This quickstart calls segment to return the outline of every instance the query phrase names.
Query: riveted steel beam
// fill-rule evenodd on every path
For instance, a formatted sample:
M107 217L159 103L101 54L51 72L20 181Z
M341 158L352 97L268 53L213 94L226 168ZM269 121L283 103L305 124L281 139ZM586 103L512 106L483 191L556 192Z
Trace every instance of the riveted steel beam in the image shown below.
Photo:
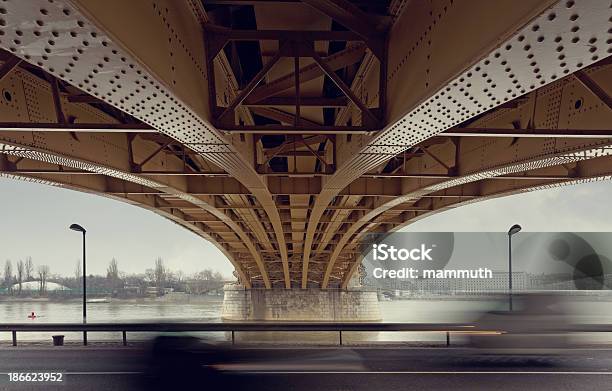
M612 154L612 138L592 138L588 139L568 138L550 147L548 138L509 138L467 137L460 140L462 149L458 149L452 142L434 145L439 157L448 165L452 162L458 167L457 176L438 179L405 179L402 188L405 192L404 196L376 204L361 220L350 227L340 243L346 245L367 228L367 224L376 216L404 202L416 203L426 195L430 196L433 211L438 205L455 204L447 194L475 194L472 200L480 199L488 190L483 185L499 190L509 186L535 186L539 183L556 182L570 182L584 175L592 175L593 171L585 171L574 167L590 166L592 160L598 160L598 166L610 160L601 158ZM552 121L577 126L602 127L612 121L612 112L594 96L587 100L580 100L581 105L574 105L576 95L581 96L585 88L571 76L551 84L544 92L530 94L525 104L510 110L494 110L478 119L472 124L477 128L488 123L493 128L504 123L522 122L537 126ZM412 158L405 165L408 170L420 169L425 174L436 160L426 156ZM591 72L595 77L604 78L612 74L612 67L606 66ZM532 131L537 134L540 130L536 128L527 130L516 130L520 133ZM526 183L523 178L528 176L534 177ZM334 254L339 254L342 248L336 247ZM570 111L562 111L563 107L573 107ZM551 108L556 113L556 117L551 117ZM559 94L560 90L568 92L565 96ZM589 108L584 110L582 104ZM520 171L524 174L516 175Z
M27 171L31 177L46 181L80 181L105 186L92 189L98 192L110 192L117 183L113 178L120 179L123 184L123 193L140 197L153 196L157 198L168 195L182 197L195 206L205 210L210 210L223 222L237 231L249 245L254 256L258 256L250 238L222 211L214 211L210 199L195 198L186 193L188 181L170 177L158 176L143 176L133 173L127 153L130 145L137 162L149 159L147 166L154 170L162 168L174 172L184 168L182 160L174 155L151 154L158 149L159 144L141 137L135 138L122 133L107 132L103 133L81 132L76 139L66 132L21 132L0 132L0 153L20 157L9 166L2 169L10 175L24 175ZM43 121L52 119L56 116L50 85L28 72L21 71L12 77L19 80L10 91L19 103L11 106L12 112L4 112L5 117L18 117L35 107ZM86 123L90 123L96 118L102 126L111 128L116 125L116 119L98 110L80 103L72 103L65 100L62 108L69 116ZM53 169L59 171L71 169L74 173L60 175L47 175ZM26 100L22 98L25 94L24 88L33 91ZM132 194L137 192L144 193L152 193L149 189L159 192L159 197L155 194ZM79 172L90 172L98 175L83 175ZM236 186L235 180L227 178L213 178L229 180ZM95 152L104 149L104 155ZM46 165L32 163L45 161ZM266 278L265 269L261 274ZM264 266L260 261L260 268Z
M607 55L608 8L595 0L555 2L551 0L449 2L393 2L389 12L395 20L387 40L371 22L377 18L350 12L352 2L308 1L317 8L354 31L328 31L330 19L299 3L309 16L294 15L299 25L290 30L262 7L254 7L258 30L231 30L202 25L209 22L201 1L105 2L94 0L29 0L25 2L8 2L1 17L2 46L14 54L0 54L0 61L15 57L24 60L1 80L15 102L46 101L39 110L5 107L0 120L0 139L6 153L0 153L0 174L61 183L152 207L185 226L192 226L226 249L251 284L283 287L344 285L356 264L354 241L363 233L389 230L443 208L477 200L507 190L574 180L591 175L583 164L611 154L609 63L598 62ZM259 41L263 65L279 60L266 77L250 77L263 69L257 64L246 70L240 54L227 59L222 45L231 40ZM39 76L25 87L46 86L40 94L23 94L14 82L28 72ZM224 131L211 126L212 119L225 112ZM50 86L39 75L53 74ZM321 99L321 84L330 88ZM339 90L349 97L336 100ZM342 38L348 43L328 42Z
M533 182L528 185L522 182L509 180L502 183L499 181L492 181L492 178L483 179L476 183L472 183L460 186L478 187L481 193L479 197L468 200L455 200L447 199L435 204L430 211L423 214L414 215L404 220L404 222L395 225L392 231L396 231L408 225L417 219L423 218L439 212L491 199L529 192L541 190L595 182L612 180L612 156L604 156L596 158L575 162L579 167L577 177L560 179L558 178L544 178L537 182ZM347 270L342 271L342 279L341 286L344 290L348 285L350 279L357 269L359 262L351 262ZM562 170L562 166L552 167L544 170L556 169ZM354 238L352 246L356 243Z
M438 137L442 136L447 137L500 137L513 138L517 137L524 138L579 138L583 139L592 138L612 138L612 129L504 129L482 128L455 128L441 133Z
M116 0L101 2L94 0L57 0L52 3L45 0L31 0L27 2L11 2L4 5L6 12L2 17L7 25L0 27L5 35L0 46L26 61L39 66L46 71L144 122L181 143L196 142L201 146L191 148L204 158L232 175L246 186L264 207L280 244L284 240L277 210L263 178L254 171L246 148L221 134L210 124L211 120L206 73L203 30L200 17L188 3L165 0L157 2L127 2ZM286 246L280 245L278 249L282 259L287 260ZM37 42L45 42L45 47L41 49Z
M0 122L0 132L10 131L19 132L31 132L35 131L48 132L95 132L104 133L108 132L129 133L158 133L157 130L145 124L131 124L109 123L63 123L65 124L55 123L13 122Z
M90 160L69 157L64 153L60 154L37 147L35 148L30 145L25 147L15 143L0 139L0 152L11 155L24 157L31 160L37 160L49 163L59 162L64 166L102 173L106 176L114 177L133 184L129 185L125 184L122 186L132 187L140 185L146 188L159 190L159 192L175 196L210 213L218 218L236 233L242 239L262 271L261 272L265 284L269 286L264 265L250 239L232 219L221 211L215 208L201 198L194 197L168 184L158 182L154 180L141 178L134 174L109 166L104 166ZM104 186L100 193L117 194L110 191L108 187L109 183L104 182ZM127 190L118 193L122 194L136 194ZM139 194L142 195L151 195L151 193ZM81 179L82 176L75 176Z
M12 173L0 172L0 177L27 181L95 194L113 199L150 210L186 228L214 244L228 259L233 265L241 281L247 286L251 287L251 281L242 263L237 260L232 248L222 245L220 237L199 223L187 221L184 215L175 211L168 211L160 208L155 197L136 195L136 196L125 194L120 195L109 193L107 187L108 182L121 183L126 187L142 186L132 182L126 182L122 179L117 177L100 177L94 181L80 176L75 176L49 177L40 173L25 175L21 173ZM45 152L37 151L37 158L46 160L67 159L64 157L47 155ZM3 149L19 155L23 153L18 147L3 145ZM27 159L30 164L44 165L48 164L41 160L33 160Z
M0 82L6 78L15 68L17 68L22 61L20 58L11 55L0 67Z
M327 206L339 192L358 177L374 169L394 156L417 144L488 110L591 64L608 55L598 47L595 55L584 45L559 45L554 41L558 35L563 41L572 42L571 25L579 19L572 15L580 15L580 31L605 42L609 26L607 6L595 0L581 2L525 1L520 3L505 1L497 2L475 1L433 10L427 3L414 3L397 18L389 33L388 117L391 122L383 131L371 138L363 137L358 144L341 144L338 158L341 163L333 176L329 178L312 208L309 223L310 230L315 229ZM313 234L307 233L305 247L303 275L304 287ZM483 27L477 20L496 20ZM464 28L471 19L477 28ZM573 61L559 61L560 55ZM452 47L462 47L461 52L453 51ZM529 64L534 60L537 64L537 70ZM538 41L540 35L544 37L543 43Z

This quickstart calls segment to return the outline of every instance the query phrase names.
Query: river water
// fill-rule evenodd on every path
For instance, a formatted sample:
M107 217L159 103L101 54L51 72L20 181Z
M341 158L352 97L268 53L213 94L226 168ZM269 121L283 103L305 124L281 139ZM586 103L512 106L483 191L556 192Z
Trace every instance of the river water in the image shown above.
M88 322L221 322L222 297L206 297L197 303L131 302L88 303ZM380 301L381 312L384 322L442 323L447 322L469 322L476 319L479 312L498 308L500 304L492 301L466 300L457 299L449 300L414 300ZM82 322L82 307L80 301L72 302L0 302L0 323L33 323ZM299 341L305 343L335 343L338 338L337 333L322 332L312 333L299 332L263 333L235 333L238 341L283 343ZM428 343L444 343L446 336L442 333L390 332L370 332L364 333L352 332L343 334L344 341L348 343L391 341L416 341ZM574 310L582 313L584 322L593 323L612 323L612 300L601 300L597 301L582 301ZM56 333L23 332L18 334L19 341L51 341L51 335ZM98 333L89 333L89 340L121 341L121 333ZM213 340L227 340L227 333L198 333ZM62 333L68 342L79 342L81 337L80 333ZM140 333L128 333L128 340L144 339L149 338L152 334ZM9 332L0 332L0 343L5 344L12 340ZM32 311L38 316L32 320L27 317ZM460 341L460 336L452 337Z

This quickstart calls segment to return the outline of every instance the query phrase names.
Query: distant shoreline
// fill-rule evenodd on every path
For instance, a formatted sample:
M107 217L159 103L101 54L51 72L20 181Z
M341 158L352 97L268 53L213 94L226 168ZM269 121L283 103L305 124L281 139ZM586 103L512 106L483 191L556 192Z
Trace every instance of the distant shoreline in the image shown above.
M89 305L120 303L132 304L143 303L151 304L152 303L165 304L163 303L174 304L180 303L184 304L204 302L208 302L215 299L219 300L224 297L220 295L200 295L182 294L180 295L167 295L159 297L146 297L126 298L104 297L96 297L91 299L107 299L107 301L88 301ZM82 299L79 297L15 297L0 297L0 304L3 303L81 303Z

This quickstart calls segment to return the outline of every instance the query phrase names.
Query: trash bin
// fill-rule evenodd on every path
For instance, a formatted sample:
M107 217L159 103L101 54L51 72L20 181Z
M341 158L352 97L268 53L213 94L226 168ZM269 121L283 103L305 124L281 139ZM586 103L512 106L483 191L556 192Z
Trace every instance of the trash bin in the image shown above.
M64 342L64 335L54 335L53 337L52 335L53 341L53 345L56 346L63 346Z

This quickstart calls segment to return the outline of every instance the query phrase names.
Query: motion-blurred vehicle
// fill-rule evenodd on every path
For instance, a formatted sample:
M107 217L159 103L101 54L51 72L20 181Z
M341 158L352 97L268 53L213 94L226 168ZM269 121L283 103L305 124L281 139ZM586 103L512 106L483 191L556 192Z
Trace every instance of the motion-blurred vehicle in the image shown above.
M480 353L505 354L551 354L560 353L562 349L570 348L571 343L570 338L566 330L569 328L571 317L564 305L566 300L562 294L548 293L523 293L512 296L513 310L503 310L486 312L475 322L478 329L483 331L468 335L468 340L471 347L477 348ZM503 302L508 305L507 295Z
M275 349L274 353L269 355L260 351L251 351L246 344L241 348L235 348L223 342L211 342L201 338L188 335L174 334L157 336L150 344L150 357L145 376L145 390L177 390L188 389L217 390L222 388L230 390L247 389L253 391L270 389L258 375L278 371L321 371L325 370L348 371L360 371L365 369L361 356L351 349L327 349L323 351L301 352L298 357L291 349Z
M226 383L223 372L217 369L217 365L227 362L230 358L229 350L223 347L189 335L162 335L155 338L151 343L149 361L145 375L146 388L156 390L185 389L189 386L201 385L200 389L211 389Z

